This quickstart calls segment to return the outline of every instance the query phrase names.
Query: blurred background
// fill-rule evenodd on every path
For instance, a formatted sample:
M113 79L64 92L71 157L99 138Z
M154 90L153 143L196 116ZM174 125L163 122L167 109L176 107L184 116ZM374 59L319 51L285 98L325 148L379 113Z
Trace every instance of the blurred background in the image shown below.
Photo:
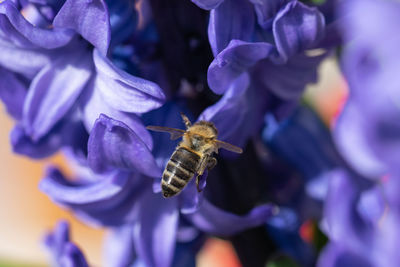
M2 127L0 131L0 223L0 266L47 266L47 256L41 244L44 233L48 230L53 228L59 219L67 219L71 224L72 240L81 247L87 258L92 266L101 266L102 240L107 233L101 229L94 229L85 225L77 220L67 211L60 208L51 202L38 188L38 184L42 176L44 168L47 164L57 164L68 173L68 168L64 162L61 154L44 161L33 161L13 154L9 144L9 133L13 126L13 121L9 119L2 106L0 106L0 123ZM304 97L306 102L320 114L321 118L329 127L346 98L346 85L338 70L337 62L333 59L328 59L321 65L319 82L315 85L309 86ZM199 255L197 261L200 267L235 267L241 266L230 243L214 238L208 241Z

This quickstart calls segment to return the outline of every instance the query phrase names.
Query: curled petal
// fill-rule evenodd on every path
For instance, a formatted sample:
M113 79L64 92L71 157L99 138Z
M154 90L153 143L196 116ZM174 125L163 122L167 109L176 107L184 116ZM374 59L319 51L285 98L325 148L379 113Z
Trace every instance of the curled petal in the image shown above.
M204 199L202 204L196 213L191 214L187 216L192 223L205 232L225 236L229 236L245 230L254 227L264 224L272 216L277 212L277 207L273 205L267 204L253 208L248 214L241 216L224 211L213 205L205 199Z
M327 233L332 241L348 240L347 245L354 250L362 249L370 243L373 236L373 225L363 218L357 209L361 187L360 185L356 185L355 180L344 171L339 171L331 177L328 193L325 202L324 213L327 225Z
M63 143L62 137L56 134L54 135L50 135L42 139L35 143L25 132L24 128L20 125L16 125L10 134L10 140L13 152L19 154L27 156L31 158L38 159L44 158L49 156L53 154L58 151L61 147Z
M32 79L44 66L48 65L52 57L53 52L47 51L43 49L29 48L22 48L4 40L0 37L0 65L14 72L21 74L30 79Z
M224 0L190 0L194 3L199 7L206 10L209 10L217 8Z
M292 56L310 47L318 41L322 36L325 24L324 17L318 10L317 8L311 8L297 1L290 1L277 15L273 24L273 31L277 48L278 51L283 61L287 60Z
M3 27L6 20L1 19L3 25L0 27L0 31L1 29L4 33L4 29L7 29L6 35L9 40L17 41L20 45L28 47L35 45L42 48L51 49L63 46L70 42L74 35L73 31L66 29L43 29L35 26L31 24L25 19L21 13L11 1L2 1L0 4L0 17L6 16L9 23L8 23L7 27ZM10 27L11 24L13 28Z
M23 113L23 124L27 133L31 136L33 140L38 140L48 132L70 109L84 88L91 75L91 63L90 54L85 53L72 53L63 55L43 69L34 79L31 84L25 102Z
M122 112L111 107L107 103L100 92L95 88L99 88L96 84L98 81L98 79L92 79L87 86L80 99L79 104L83 111L83 119L86 129L90 132L94 126L95 122L101 114L104 114L119 121L123 122L138 135L151 150L153 146L153 141L151 136L143 124L140 118L136 114L130 113Z
M45 178L41 181L39 186L42 191L55 201L59 203L78 204L86 204L96 202L113 197L120 192L127 182L128 176L124 173L112 173L103 179L101 181L85 185L75 182L69 182L57 169L51 168L47 171Z
M158 167L154 158L149 149L139 136L125 124L108 117L106 115L102 114L96 122L90 134L88 145L88 160L89 164L93 170L100 172L106 171L108 166L112 166L129 170L136 170L148 176L155 177L161 177L161 171Z
M225 93L221 99L215 104L207 108L199 117L200 121L201 120L213 121L219 131L218 135L220 140L228 140L232 134L239 130L239 129L243 123L243 121L246 117L246 111L248 108L248 103L245 95L249 85L249 77L247 73L243 73L243 74L233 81L229 89Z
M72 266L87 267L89 266L82 252L81 251L75 244L71 243L67 243L64 248L64 252L59 261L60 266Z
M387 172L387 165L371 150L370 145L371 142L364 133L369 130L369 121L364 116L358 108L354 105L353 101L348 101L345 107L335 125L334 134L336 144L343 157L360 173L369 178L379 178Z
M106 4L101 0L93 0L89 1L85 0L67 0L55 18L53 24L55 28L73 29L92 44L106 57L110 42L111 34L108 10Z
M18 120L22 120L22 114L23 104L25 100L27 89L25 85L12 73L0 67L0 98L3 102L8 112L14 119Z
M269 29L271 27L273 19L281 7L285 5L289 0L248 0L254 5L254 9L255 9L258 21L258 23L261 27L265 29Z
M63 220L62 220L57 223L57 224L54 231L50 233L47 234L44 239L44 244L52 253L55 258L59 258L62 254L64 247L65 244L70 241L70 231L69 226L67 222Z
M167 267L171 266L175 247L177 226L178 226L178 212L176 198L172 198L167 200L162 198L160 194L155 194L148 188L138 203L138 219L134 226L133 236L135 245L139 258L143 259L147 266Z
M256 64L256 63L265 58L273 51L273 45L266 43L251 43L238 40L232 40L226 48L220 53L216 57L211 64L208 70L208 84L213 91L218 94L223 94L229 87L234 80L241 74Z
M302 54L291 57L286 63L287 64L279 65L275 64L268 60L264 60L259 63L254 73L255 80L259 81L261 85L269 89L275 95L285 100L298 100L304 91L305 87L308 83L316 82L317 78L317 68L320 62L325 58L326 54L311 57Z
M93 53L94 61L98 75L96 83L96 87L101 93L104 99L109 105L117 110L126 112L143 113L159 107L163 104L165 97L160 87L155 83L136 77L132 76L113 65L110 60L109 60L103 56L95 49Z
M232 39L237 39L245 41L249 41L253 35L254 27L254 13L251 4L246 0L226 0L216 8L211 11L208 29L208 33L211 47L215 56L227 46Z

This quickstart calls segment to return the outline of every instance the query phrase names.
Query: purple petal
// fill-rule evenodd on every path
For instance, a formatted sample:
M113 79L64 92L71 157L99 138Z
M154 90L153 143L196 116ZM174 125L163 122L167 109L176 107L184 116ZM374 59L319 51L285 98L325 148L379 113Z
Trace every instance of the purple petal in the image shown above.
M206 10L209 10L217 8L224 0L190 0L199 7ZM229 1L231 0L226 0Z
M78 182L70 182L56 169L50 167L44 179L40 182L39 187L41 191L42 191L55 201L60 203L77 204L85 204L92 203L113 197L120 192L127 182L129 176L125 173L117 172L110 173L100 181L84 185Z
M131 266L134 261L136 257L135 249L133 245L133 228L131 225L127 225L112 230L107 236L105 245L104 249L105 259L105 266Z
M58 28L72 29L79 33L83 38L87 40L92 44L106 57L110 42L111 34L108 10L106 4L101 0L67 0L55 18L53 23L56 30Z
M387 172L387 167L381 159L374 154L370 147L371 142L364 133L369 130L368 129L369 122L355 105L350 101L348 101L345 107L335 125L334 134L336 144L343 157L360 173L369 178L379 178Z
M125 124L119 121L114 120L102 114L96 122L89 137L88 146L88 162L92 169L99 172L105 171L108 166L112 166L124 169L132 170L136 170L148 176L155 177L161 177L161 171L158 167L154 158L149 149L139 136Z
M96 83L96 87L101 93L105 101L112 107L120 111L128 112L143 113L159 107L165 102L165 96L160 87L155 83L136 77L132 76L116 67L110 61L95 50L94 49L93 56L98 75Z
M254 208L247 214L243 216L237 215L220 209L204 199L202 204L197 212L187 216L192 223L196 225L200 229L208 233L224 236L229 236L253 227L255 227L266 223L269 218L277 212L276 206L269 204L262 205Z
M70 109L81 92L84 88L91 75L91 63L90 54L85 52L81 53L80 52L63 55L46 67L36 76L32 82L28 92L24 108L24 114L23 123L26 130L33 140L38 140L48 132Z
M60 266L71 267L86 267L90 266L88 265L84 256L80 249L74 244L69 242L70 243L65 244L64 250L62 255L59 260L59 262Z
M325 58L326 54L311 57L301 54L290 58L284 65L277 65L266 59L260 62L256 67L252 76L263 86L268 89L277 96L285 100L298 100L304 91L305 87L308 83L317 82L317 68L320 62Z
M253 66L262 59L267 57L273 51L273 46L267 43L250 43L237 40L232 40L226 48L220 53L216 57L211 64L208 70L208 83L210 87L215 93L220 94L224 93L230 86L233 81L241 74Z
M54 257L54 258L58 258L62 254L63 250L64 247L67 242L69 242L70 238L69 239L70 233L69 225L66 221L62 220L57 223L57 224L53 232L47 234L45 237L44 243L47 248L51 251Z
M193 177L193 178L181 193L179 196L179 205L181 213L186 214L190 214L196 211L201 203L203 198L202 193L197 191L196 181L196 177Z
M63 143L63 139L61 135L55 134L51 135L42 139L38 142L32 141L30 137L26 135L24 128L20 125L16 125L10 134L10 140L13 152L19 154L27 156L34 159L39 159L47 157L57 152L61 147Z
M258 21L258 23L261 27L265 29L269 29L272 25L272 23L273 19L282 6L283 7L289 0L248 0L254 5L254 9L255 9Z
M136 115L132 113L127 113L119 111L109 106L105 101L98 89L97 91L98 86L95 85L98 79L92 79L86 87L85 91L81 97L80 102L79 100L80 105L83 110L83 120L87 130L90 132L94 125L96 120L99 118L100 114L104 114L117 120L123 122L137 134L151 150L153 146L153 141L151 136L143 124L140 118Z
M14 72L19 73L31 79L45 66L50 62L51 57L52 53L47 51L43 49L37 49L23 48L16 46L13 44L5 41L0 38L0 48L2 52L0 54L0 65Z
M0 98L3 102L8 112L14 119L18 120L22 120L22 113L23 105L27 91L26 87L14 74L0 67Z
M163 199L160 194L153 194L149 187L144 193L141 200L138 203L138 220L134 226L134 232L133 234L135 247L137 251L139 258L143 260L147 266L170 267L173 259L179 215L177 207L176 198L167 199Z
M324 212L327 228L327 232L331 240L334 241L348 240L347 245L355 250L362 249L370 243L373 236L371 225L362 217L360 215L357 208L359 197L360 189L353 178L343 171L339 171L331 177L328 193L325 202Z
M74 34L72 31L65 29L43 29L36 27L28 22L21 13L11 1L4 1L0 3L0 17L6 16L10 24L12 25L14 29L11 29L8 25L7 30L8 28L7 34L9 39L14 40L18 40L20 44L22 43L28 47L32 47L32 44L41 47L48 49L51 49L63 46L70 42ZM0 28L3 32L5 28L3 24ZM1 20L4 24L4 19Z
M243 123L243 120L246 119L245 112L248 108L248 103L245 94L248 88L249 84L249 77L246 72L232 82L231 87L225 93L221 99L215 104L205 109L199 117L199 120L205 120L214 122L219 132L218 137L221 140L226 140L230 138L233 133L239 130Z
M287 60L292 56L308 48L309 48L321 38L324 31L325 22L324 17L318 10L317 8L311 8L297 1L292 1L285 6L277 15L273 24L273 31L277 48L283 61Z
M356 266L371 267L374 265L367 259L368 255L360 255L350 250L343 245L336 243L332 242L325 246L318 260L317 267L354 267Z
M213 52L215 56L224 49L232 39L237 39L245 41L249 41L253 35L254 27L254 13L251 4L246 0L226 0L215 9L212 10L210 14L210 19L208 29L209 41Z

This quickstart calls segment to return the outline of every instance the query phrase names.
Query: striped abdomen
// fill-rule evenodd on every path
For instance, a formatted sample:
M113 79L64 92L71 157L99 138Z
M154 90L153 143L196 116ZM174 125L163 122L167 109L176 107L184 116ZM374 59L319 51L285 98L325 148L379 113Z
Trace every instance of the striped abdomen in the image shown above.
M190 151L183 147L179 147L172 155L163 173L162 182L161 184L163 197L167 198L173 196L179 193L187 184L194 175L197 169L200 159L198 155Z

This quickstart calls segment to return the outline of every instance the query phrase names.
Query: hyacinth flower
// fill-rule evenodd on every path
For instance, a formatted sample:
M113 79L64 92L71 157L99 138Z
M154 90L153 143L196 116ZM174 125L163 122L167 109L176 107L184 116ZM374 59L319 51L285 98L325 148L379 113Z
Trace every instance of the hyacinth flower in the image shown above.
M215 122L216 126L222 128L229 123L231 131L222 134L225 140L235 144L241 145L261 127L264 115L269 110L281 117L287 116L297 104L306 84L316 81L316 69L326 53L314 56L307 55L307 50L318 48L318 43L324 36L324 17L316 8L312 8L298 1L267 1L262 2L250 1L231 1L227 0L222 2L211 11L208 31L211 47L215 57L208 69L208 83L212 91L218 94L224 94L223 98L218 102L204 111L201 118Z
M400 218L398 196L399 185L398 174L398 121L399 109L395 99L398 92L398 76L396 71L399 67L399 54L397 48L400 40L396 32L399 22L400 4L394 1L354 1L344 2L339 10L345 19L342 29L344 41L348 42L344 49L342 66L349 85L349 96L346 104L336 123L334 131L336 142L340 151L356 171L365 177L362 182L357 176L343 172L331 181L330 192L325 208L327 233L332 241L323 252L319 261L319 266L397 266L400 261L397 251L399 234L397 227ZM374 184L370 188L363 185L369 180Z
M151 147L151 137L136 114L146 112L161 105L164 99L164 94L156 84L146 80L132 76L117 68L107 57L111 31L108 10L104 2L66 1L53 19L51 29L36 27L25 19L12 1L4 1L0 4L2 11L2 44L5 50L0 61L5 71L13 71L7 75L11 84L19 83L18 90L27 92L17 94L19 98L3 98L7 106L14 106L22 115L11 136L14 151L33 157L41 157L50 155L64 145L78 141L85 129L89 132L100 112L122 119L139 133L147 144ZM71 124L78 127L76 137L62 135L66 128L72 128ZM90 30L93 26L97 29L95 33ZM11 90L6 85L2 90Z
M70 240L70 229L69 224L65 221L59 221L53 231L48 233L45 237L44 241L44 245L50 256L52 264L52 266L60 266L64 267L71 266L87 267L89 266L83 254L79 248Z
M91 132L88 143L88 156L86 168L72 182L59 171L53 168L49 169L40 187L53 201L71 210L80 218L89 224L116 228L127 227L131 229L131 245L134 249L131 253L136 253L139 259L149 266L171 266L176 242L181 241L179 233L184 222L197 232L203 232L220 236L230 236L243 230L263 224L277 211L275 206L267 204L257 206L244 215L239 215L223 210L198 194L193 179L177 198L165 199L160 194L161 172L174 148L174 143L167 138L157 138L154 142L154 157L144 142L124 123L101 114ZM146 121L153 122L161 118L173 126L182 124L178 114L179 108L168 105L148 115ZM119 257L134 258L126 253ZM95 170L98 174L89 170L88 166ZM115 259L116 263L121 260Z

